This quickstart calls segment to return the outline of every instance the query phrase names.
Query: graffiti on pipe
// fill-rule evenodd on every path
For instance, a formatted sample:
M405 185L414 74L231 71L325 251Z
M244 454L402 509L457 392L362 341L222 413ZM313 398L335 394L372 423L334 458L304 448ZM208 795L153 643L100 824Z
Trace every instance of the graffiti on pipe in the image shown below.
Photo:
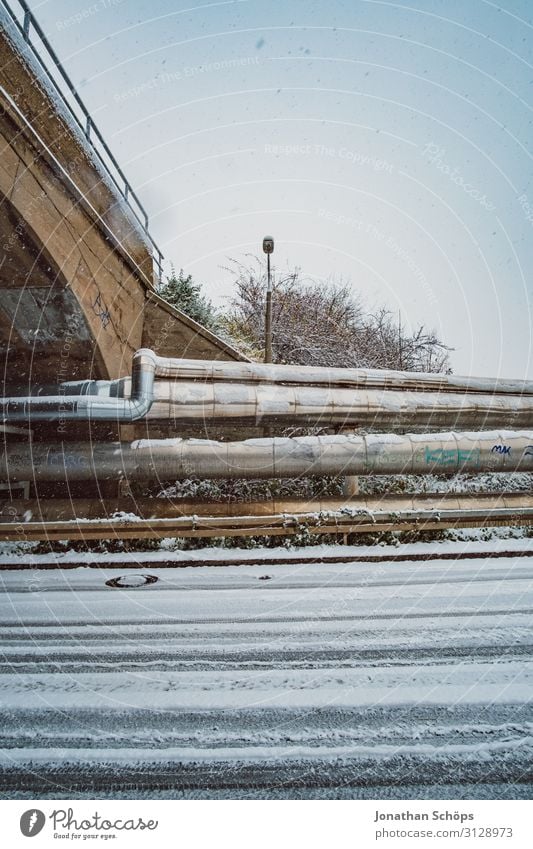
M49 454L47 458L47 465L53 467L62 467L66 469L82 469L87 468L87 463L85 458L79 454L69 453L60 453L58 454Z
M478 467L480 460L480 449L473 449L469 450L459 449L432 449L426 446L425 453L425 460L427 464L434 464L442 466L459 466L467 463Z
M406 467L412 463L412 458L411 454L407 454L404 452L393 452L395 451L387 452L384 451L374 455L369 454L369 462L374 466L404 466Z
M491 448L491 453L497 453L501 455L511 455L511 446L500 444L496 444Z
M523 455L524 457L528 456L533 458L533 445L528 445L524 450Z

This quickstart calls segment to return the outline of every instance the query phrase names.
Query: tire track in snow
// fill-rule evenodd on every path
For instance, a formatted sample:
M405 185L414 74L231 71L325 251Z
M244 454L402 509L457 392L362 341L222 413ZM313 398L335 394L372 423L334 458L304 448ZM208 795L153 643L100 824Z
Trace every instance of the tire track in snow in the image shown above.
M129 796L213 798L347 798L359 796L435 798L436 783L448 788L446 799L465 794L470 798L528 798L531 789L533 661L531 634L533 559L520 561L520 575L503 570L483 575L483 563L463 560L455 581L452 569L432 582L428 564L387 566L387 581L326 565L276 567L276 586L257 584L258 568L238 566L239 580L215 567L216 585L208 588L209 570L166 570L158 592L108 590L113 604L108 608L100 574L47 573L37 592L11 591L6 580L0 677L0 795L11 798L81 798Z

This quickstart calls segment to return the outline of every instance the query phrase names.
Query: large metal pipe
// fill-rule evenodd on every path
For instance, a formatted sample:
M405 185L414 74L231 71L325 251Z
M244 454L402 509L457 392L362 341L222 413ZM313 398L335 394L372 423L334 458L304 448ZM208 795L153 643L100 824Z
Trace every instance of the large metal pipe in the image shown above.
M494 394L373 389L261 383L252 384L217 381L209 382L157 379L154 388L154 402L147 416L149 421L172 422L176 425L231 424L254 426L273 424L279 426L315 426L345 428L365 427L386 431L398 429L451 430L481 430L497 428L518 429L533 429L533 396L520 396L508 394Z
M192 423L232 423L257 426L266 424L335 427L370 427L382 429L481 429L497 427L528 428L533 427L533 384L525 381L508 381L382 370L323 368L246 363L183 360L158 357L153 351L142 349L134 355L131 379L115 381L85 381L63 384L56 395L44 396L14 397L0 400L0 417L7 421L40 420L54 421L83 420L101 420L129 422L144 418L188 425Z
M186 360L158 358L157 365L154 403L148 415L149 420L172 421L179 426L195 422L255 425L275 424L284 426L367 427L383 429L450 429L529 428L533 426L533 382L383 370L293 366L252 363Z
M104 479L156 480L168 481L192 477L209 478L273 478L315 475L414 474L441 474L493 472L533 471L533 432L503 432L499 432L353 436L348 435L289 438L268 438L225 443L216 441L183 439L157 440L138 440L132 443L106 443L53 445L35 444L30 447L20 444L8 445L4 456L0 460L0 478L13 482L22 480L49 481Z

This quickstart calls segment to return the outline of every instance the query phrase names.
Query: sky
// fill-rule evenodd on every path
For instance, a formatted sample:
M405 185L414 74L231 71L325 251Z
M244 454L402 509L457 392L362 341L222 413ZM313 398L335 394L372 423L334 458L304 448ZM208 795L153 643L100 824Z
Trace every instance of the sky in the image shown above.
M533 215L533 5L527 0L411 0L224 0L212 3L176 0L33 0L31 7L149 213L151 230L170 264L191 274L217 306L229 303L233 289L227 261L260 256L263 235L275 237L274 267L279 276L296 267L320 285L330 280L349 284L371 311L384 305L401 315L402 324L413 329L424 323L452 347L451 362L455 373L533 379L532 315Z

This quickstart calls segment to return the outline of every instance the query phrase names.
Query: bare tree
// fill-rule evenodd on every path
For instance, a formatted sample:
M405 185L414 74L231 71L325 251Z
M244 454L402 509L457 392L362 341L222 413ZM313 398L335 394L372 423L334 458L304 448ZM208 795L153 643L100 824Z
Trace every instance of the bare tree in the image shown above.
M361 298L354 295L349 284L329 282L323 285L303 278L297 268L283 276L273 274L273 350L275 362L308 365L384 368L393 368L411 371L449 371L448 347L441 342L435 333L421 326L411 335L406 333L400 322L396 323L390 310L383 308L374 314L366 312ZM252 355L261 359L264 342L264 316L266 284L264 264L257 257L247 265L233 260L229 268L235 278L236 292L228 312L222 319L226 332Z

